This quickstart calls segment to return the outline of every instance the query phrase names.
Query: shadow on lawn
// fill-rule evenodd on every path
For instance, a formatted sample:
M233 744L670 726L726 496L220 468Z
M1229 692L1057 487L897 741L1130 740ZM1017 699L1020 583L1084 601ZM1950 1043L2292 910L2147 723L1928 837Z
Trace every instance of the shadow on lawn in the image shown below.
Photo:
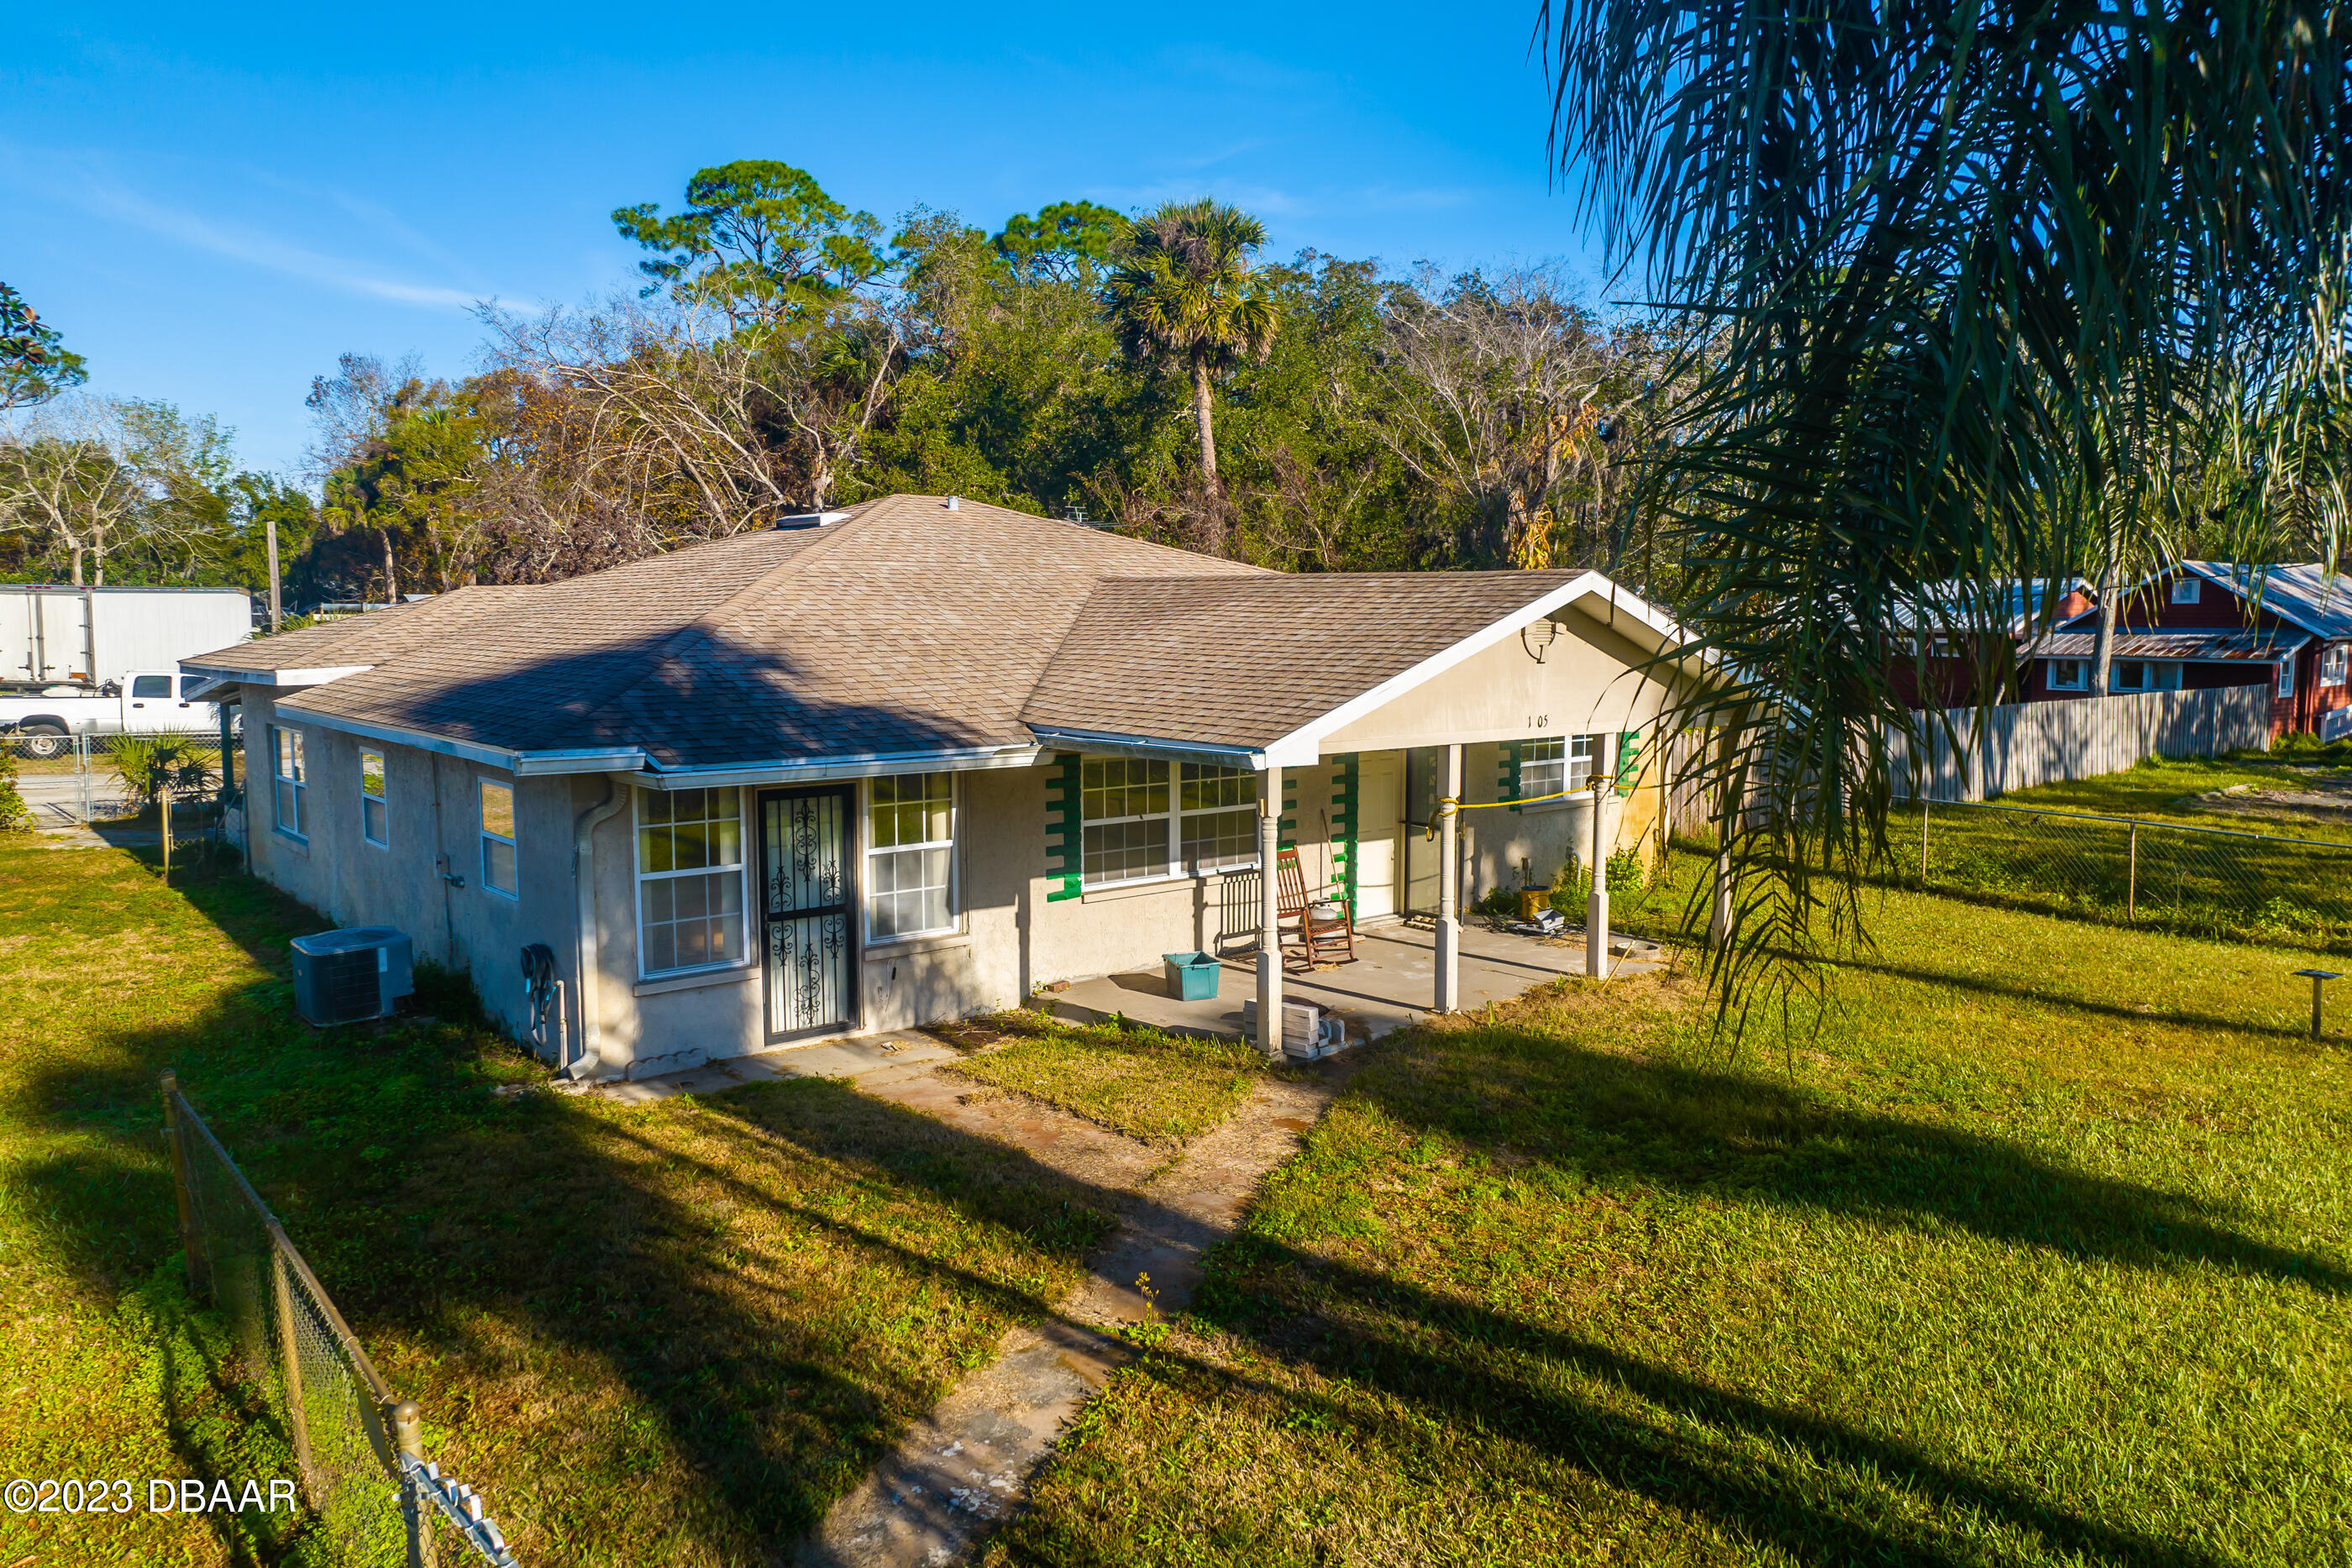
M364 1340L391 1354L394 1385L425 1401L443 1454L551 1562L573 1540L725 1560L779 1560L954 1375L919 1351L957 1338L985 1352L998 1322L1048 1311L1021 1260L1079 1258L1122 1198L1069 1179L1015 1151L826 1081L793 1081L624 1113L544 1095L491 1096L479 1040L451 1028L310 1032L277 984L248 987L187 1026L118 1039L115 1058L34 1080L27 1100L52 1122L100 1131L122 1157L60 1161L25 1178L91 1250L71 1260L119 1290L174 1249L172 1196L154 1158L153 1072L167 1062L287 1223ZM1885 1526L1853 1516L1871 1483L1776 1485L1670 1423L1686 1416L1792 1448L1791 1479L1807 1464L1893 1475L1930 1498L2125 1561L2190 1568L2206 1559L1957 1472L1905 1446L1689 1381L1679 1374L1372 1272L1353 1273L1251 1242L1219 1265L1202 1304L1284 1355L1318 1361L1437 1416L1507 1428L1617 1488L1711 1516L1806 1556L1958 1562L1971 1556L1967 1519ZM1901 1225L1936 1217L2007 1241L2148 1265L2196 1262L2260 1270L2340 1291L2335 1268L2239 1237L2179 1198L2067 1171L2000 1142L1824 1108L1772 1085L1578 1051L1550 1037L1489 1029L1430 1033L1389 1048L1353 1087L1401 1119L1667 1186L1718 1186ZM278 972L305 913L236 877L182 890ZM847 1249L846 1296L812 1291L730 1229L740 1214ZM1336 1346L1306 1333L1318 1307L1263 1279L1314 1270L1367 1307ZM1547 1365L1622 1385L1666 1415L1650 1422L1554 1391ZM976 1258L970 1230L937 1223L927 1204L1020 1242ZM1461 1343L1507 1354L1436 1351L1423 1325L1444 1322ZM119 1228L127 1250L95 1249Z
M1440 1129L1478 1145L1506 1145L1591 1176L1714 1192L1729 1198L1837 1212L1885 1225L1958 1227L1993 1241L2147 1269L2199 1264L2246 1270L2339 1294L2352 1289L2352 1275L2336 1260L2260 1241L2238 1229L2244 1218L2180 1194L2074 1169L2019 1144L1936 1124L1850 1108L1815 1097L1772 1074L1738 1074L1579 1048L1558 1037L1509 1028L1471 1027L1409 1040L1355 1088L1401 1123Z

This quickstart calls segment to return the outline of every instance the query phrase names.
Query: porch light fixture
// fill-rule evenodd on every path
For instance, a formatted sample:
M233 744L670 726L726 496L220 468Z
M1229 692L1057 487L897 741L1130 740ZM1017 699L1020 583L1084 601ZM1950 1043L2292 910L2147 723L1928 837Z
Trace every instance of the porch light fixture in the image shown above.
M1520 635L1523 646L1534 661L1540 664L1544 663L1548 649L1556 639L1559 630L1558 623L1547 617L1531 622L1522 628Z

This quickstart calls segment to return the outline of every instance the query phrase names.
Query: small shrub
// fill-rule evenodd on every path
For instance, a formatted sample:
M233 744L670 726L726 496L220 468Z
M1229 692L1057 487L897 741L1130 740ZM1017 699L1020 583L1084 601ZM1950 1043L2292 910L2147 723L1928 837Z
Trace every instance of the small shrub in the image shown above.
M0 831L30 831L36 824L34 816L16 787L17 770L16 758L4 749L0 749Z
M121 783L128 799L142 808L154 804L166 785L180 798L211 793L217 777L210 758L185 736L167 735L152 737L125 737L119 739L109 757L113 771Z

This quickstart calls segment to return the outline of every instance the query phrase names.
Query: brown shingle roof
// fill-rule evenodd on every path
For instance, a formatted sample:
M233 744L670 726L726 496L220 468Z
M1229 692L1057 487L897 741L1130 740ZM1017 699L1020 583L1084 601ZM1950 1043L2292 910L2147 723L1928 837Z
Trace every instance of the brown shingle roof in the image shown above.
M1580 575L1572 571L1506 571L1265 576L1240 580L1201 577L1108 579L1097 588L1021 710L1024 722L1046 727L1255 747L1275 741Z
M520 752L640 747L663 767L752 765L782 760L1028 745L1039 727L1252 747L1280 737L1572 580L1569 571L1297 576L1275 573L966 500L951 512L935 497L893 496L864 504L825 528L752 533L551 585L476 589L186 661L190 668L295 669L370 666L289 698L295 710Z
M866 503L824 529L762 531L547 586L471 590L186 662L245 669L373 666L299 694L292 705L309 712L520 751L640 745L664 766L708 765L867 752L913 752L1027 743L1019 708L1098 581L1108 575L1176 572L1252 581L1273 573L967 500L950 512L937 497L896 496Z

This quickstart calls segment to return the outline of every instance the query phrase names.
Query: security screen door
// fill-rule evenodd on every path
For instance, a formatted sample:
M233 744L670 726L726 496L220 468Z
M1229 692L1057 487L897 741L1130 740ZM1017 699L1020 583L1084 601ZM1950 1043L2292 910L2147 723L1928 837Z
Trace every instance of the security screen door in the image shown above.
M765 793L761 797L767 1035L780 1040L845 1029L854 1023L856 1005L853 797L846 789Z

